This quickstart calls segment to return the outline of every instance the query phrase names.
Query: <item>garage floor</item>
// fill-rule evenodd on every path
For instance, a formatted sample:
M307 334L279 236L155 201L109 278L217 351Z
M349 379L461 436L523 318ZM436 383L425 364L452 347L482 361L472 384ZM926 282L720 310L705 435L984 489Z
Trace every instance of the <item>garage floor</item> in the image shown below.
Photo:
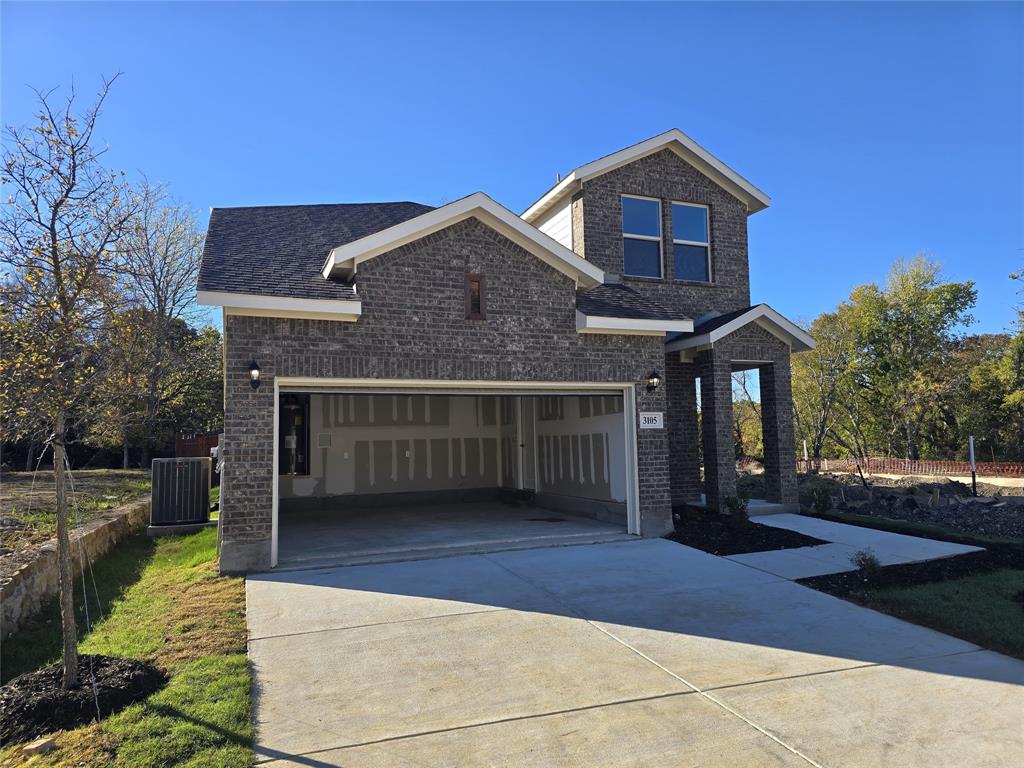
M332 565L350 565L506 549L626 540L631 538L621 526L527 505L515 506L496 501L483 502L360 508L319 512L281 513L279 522L278 569L284 570Z
M249 652L256 678L257 762L280 766L371 768L446 766L465 768L673 766L815 766L956 768L1021 766L1024 759L1024 663L826 595L772 574L667 541L634 540L612 544L551 548L265 575L246 579Z

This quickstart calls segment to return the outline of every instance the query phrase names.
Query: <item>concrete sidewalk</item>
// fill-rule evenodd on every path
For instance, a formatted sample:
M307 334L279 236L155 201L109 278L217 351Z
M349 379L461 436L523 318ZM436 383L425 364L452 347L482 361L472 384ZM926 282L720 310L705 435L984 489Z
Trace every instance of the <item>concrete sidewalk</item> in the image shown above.
M1024 663L810 590L772 574L660 539L536 550L263 575L246 580L249 651L256 678L257 760L276 766L345 766L349 768L420 766L723 766L1020 766L1024 760Z
M982 550L977 547L888 532L793 514L751 515L751 521L764 525L795 531L830 543L816 546L733 555L729 559L787 579L796 579L857 570L851 559L857 551L868 551L874 554L883 566L939 559Z

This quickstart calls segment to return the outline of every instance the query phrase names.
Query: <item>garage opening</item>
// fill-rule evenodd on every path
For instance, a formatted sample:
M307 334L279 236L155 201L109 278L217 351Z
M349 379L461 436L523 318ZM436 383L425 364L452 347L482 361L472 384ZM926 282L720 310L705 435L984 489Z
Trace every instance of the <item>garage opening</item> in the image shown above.
M278 511L276 528L279 567L375 561L402 554L421 555L620 538L631 528L629 452L625 397L622 392L555 394L372 392L280 392L278 403Z

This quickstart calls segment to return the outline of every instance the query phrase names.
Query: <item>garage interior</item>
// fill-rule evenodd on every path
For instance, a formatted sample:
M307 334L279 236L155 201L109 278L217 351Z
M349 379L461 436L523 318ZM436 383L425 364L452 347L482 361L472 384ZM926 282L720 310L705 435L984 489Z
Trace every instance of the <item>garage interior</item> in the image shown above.
M350 564L489 549L613 540L627 536L627 442L622 392L553 394L306 392L280 393L278 431L278 567L310 567L325 564Z

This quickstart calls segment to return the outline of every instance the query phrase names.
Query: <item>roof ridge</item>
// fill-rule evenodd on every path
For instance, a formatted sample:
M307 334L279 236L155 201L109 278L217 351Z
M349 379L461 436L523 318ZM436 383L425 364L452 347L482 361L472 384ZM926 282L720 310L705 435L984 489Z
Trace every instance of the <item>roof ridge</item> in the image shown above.
M260 205L226 206L213 206L211 210L262 210L267 209L335 207L377 206L390 205L415 205L433 209L435 206L410 200L401 200L399 201L377 201L334 203L308 203Z

